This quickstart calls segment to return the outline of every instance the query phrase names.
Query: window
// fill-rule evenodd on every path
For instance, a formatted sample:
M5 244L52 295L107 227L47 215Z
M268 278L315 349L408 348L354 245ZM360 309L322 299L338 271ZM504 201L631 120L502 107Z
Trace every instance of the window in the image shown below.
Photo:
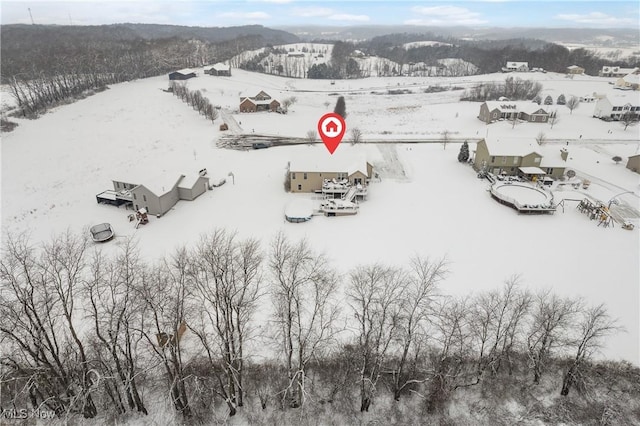
M135 193L133 194L133 198L137 200L137 197Z
M497 118L497 114L495 111L493 114L493 118Z
M536 116L532 116L532 122L535 122L537 117Z
M299 183L297 187L298 191L301 191L302 189L302 185L300 184Z
M541 158L540 157L536 157L534 160L535 165L536 164L539 164L541 160Z
M116 189L119 189L120 187L120 183L118 182L116 182Z
M518 164L518 157L514 157L513 160L513 164L516 165Z
M546 171L547 174L552 174L553 172L553 168L547 168Z
M491 158L491 162L494 163L496 158L497 157L493 156Z
M143 199L146 203L147 200L146 195L143 195Z
M506 164L507 162L507 157L505 156L503 157L502 158L502 164Z
M337 177L335 178L340 179L346 179L348 177L347 174L348 173L337 173Z
M307 180L307 173L304 173L303 175L303 179L306 180Z
M296 179L296 174L297 173L293 172L291 174L291 179L294 180Z

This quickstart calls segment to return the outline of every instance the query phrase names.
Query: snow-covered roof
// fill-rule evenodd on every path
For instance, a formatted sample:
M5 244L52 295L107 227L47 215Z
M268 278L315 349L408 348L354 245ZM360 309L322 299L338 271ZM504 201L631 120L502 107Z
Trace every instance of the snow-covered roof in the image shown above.
M533 167L529 166L530 167L519 167L519 170L523 172L524 174L533 175L542 175L547 174L541 168L537 167Z
M543 157L540 163L540 167L543 168L565 168L567 167L567 163L560 157L556 157L547 155L548 156Z
M143 185L157 196L163 195L171 191L176 184L183 178L183 175L170 173L164 173L153 177L146 177L144 181L140 181L140 185Z
M535 139L513 140L500 140L488 138L489 139L484 139L488 150L489 154L493 156L525 156L532 153L540 155L540 151Z
M490 112L496 109L502 112L507 112L505 113L514 112L516 113L521 112L525 112L531 114L541 109L546 111L543 106L533 102L523 101L516 102L500 101L486 101L487 106Z
M212 68L216 70L217 71L230 71L231 68L230 65L227 65L223 63L215 63Z
M193 189L193 188L200 178L202 178L208 181L208 177L194 174L186 176L184 176L179 182L178 187L188 189Z
M184 68L186 69L181 69L174 72L184 75L193 74L191 73L195 74L195 72L194 70L189 68Z
M566 68L572 70L583 69L582 67L575 65L571 65L573 66L569 66Z
M609 94L604 97L603 100L606 99L610 102L612 106L623 106L629 104L633 106L640 106L640 93L636 91L630 91L628 92L620 92L613 94Z
M528 62L517 62L509 61L511 62L507 62L507 68L518 68L524 66L524 67L528 67Z
M634 73L630 73L623 77L623 80L627 83L632 84L636 84L636 85L640 84L640 74Z
M341 156L337 153L332 156L327 158L307 158L290 161L289 172L315 172L338 173L345 173L349 176L358 171L362 172L366 176L368 176L367 169L367 162L365 158L356 158L348 156Z

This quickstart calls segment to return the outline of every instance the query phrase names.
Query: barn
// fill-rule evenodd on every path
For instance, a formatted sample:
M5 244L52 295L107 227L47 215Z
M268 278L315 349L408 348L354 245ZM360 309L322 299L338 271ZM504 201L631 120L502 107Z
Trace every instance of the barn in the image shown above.
M194 70L186 68L187 69L183 69L175 71L169 74L169 80L186 80L190 78L196 77L196 74Z

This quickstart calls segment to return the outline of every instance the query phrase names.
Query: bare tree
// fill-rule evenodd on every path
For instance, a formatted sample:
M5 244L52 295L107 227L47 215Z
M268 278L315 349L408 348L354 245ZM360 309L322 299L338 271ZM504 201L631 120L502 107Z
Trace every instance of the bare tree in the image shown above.
M193 411L189 401L189 396L187 392L184 356L184 351L181 344L182 338L187 329L187 323L189 319L187 315L189 290L188 285L189 258L186 249L180 248L169 260L165 259L145 272L140 274L137 290L139 297L145 302L141 307L138 330L142 335L151 352L164 369L169 387L169 394L175 410L182 415L184 419L190 419L193 415Z
M257 240L238 241L236 235L223 230L218 229L202 237L195 251L189 256L191 262L189 275L195 287L195 302L200 308L196 316L195 325L191 329L200 341L206 352L210 367L218 377L219 388L215 392L221 396L228 406L231 416L236 415L236 406L243 406L243 385L246 341L249 337L251 322L259 295L261 279L261 268L262 258ZM217 370L219 365L224 381Z
M368 411L376 392L376 388L387 353L398 328L401 306L407 283L406 273L399 269L376 264L369 266L362 266L357 268L350 273L350 283L347 292L358 326L358 340L357 340L361 404L360 412Z
M309 130L306 134L306 138L309 144L312 144L316 142L318 137L317 132L316 130Z
M361 142L362 138L362 131L358 128L352 128L350 132L351 140L352 145L354 145Z
M553 126L559 122L559 118L557 116L557 111L552 111L549 116L548 121L551 127L552 130L553 128Z
M98 414L92 395L93 382L89 373L91 368L83 340L77 328L80 315L79 294L85 268L87 241L68 233L57 237L37 251L30 246L26 237L8 237L0 264L0 277L3 290L0 294L0 330L2 339L8 347L3 352L2 363L18 376L28 377L28 398L35 409L45 406L60 416L78 411L86 418L93 418Z
M572 96L568 101L567 99L566 105L570 110L570 114L572 114L573 110L579 107L580 103L580 99L578 97L574 96Z
M536 137L536 142L540 145L544 144L546 142L547 138L545 133L541 131L541 132L538 133Z
M319 354L330 343L335 333L335 323L338 311L337 304L332 298L337 288L338 278L329 265L325 256L314 253L306 239L293 244L280 232L272 242L268 267L271 274L271 291L274 307L274 321L277 326L276 337L280 344L283 352L288 381L288 387L281 392L283 407L288 399L290 407L299 407L304 405L307 392L307 365L311 359Z
M137 278L144 267L137 254L137 246L130 240L126 240L120 253L113 259L107 259L100 251L94 254L91 264L91 274L85 285L84 292L88 301L88 313L93 325L93 333L96 338L92 346L95 355L100 361L104 378L101 382L117 413L123 413L129 409L148 414L141 393L138 389L137 377L141 374L138 358L138 344L143 337L132 328L137 321L138 309L141 301L137 299L135 290Z
M417 377L416 369L420 359L424 357L425 344L428 336L427 329L430 315L433 315L432 302L437 295L437 286L448 273L446 259L433 260L416 257L411 260L411 266L407 281L406 289L400 307L396 340L399 346L399 353L389 369L392 375L392 382L394 399L398 401L402 392L408 387L426 381L429 377Z
M636 115L629 111L625 111L622 115L621 114L619 120L622 125L623 126L625 131L630 126L634 126L638 124L639 120L638 115Z
M578 301L560 297L547 290L540 292L535 296L531 320L527 337L527 351L529 358L529 364L534 376L533 383L538 384L543 373L548 359L554 349L565 344L566 333L580 307Z
M604 305L603 304L586 309L580 312L581 318L578 328L578 334L574 340L569 344L576 349L576 354L564 375L561 395L567 396L574 385L580 385L583 381L582 372L585 362L589 360L595 352L601 348L603 343L603 339L609 335L622 330L617 324L616 320L611 319Z
M450 138L450 134L449 130L444 129L446 130L442 131L443 149L447 150L446 149L446 147L448 143Z

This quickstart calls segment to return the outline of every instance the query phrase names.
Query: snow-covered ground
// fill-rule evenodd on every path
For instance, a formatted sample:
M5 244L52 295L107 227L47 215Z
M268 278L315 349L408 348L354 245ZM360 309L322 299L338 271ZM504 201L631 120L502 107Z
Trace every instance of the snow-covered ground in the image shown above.
M303 224L286 223L283 210L290 201L310 195L286 193L282 187L288 161L330 156L322 145L238 151L217 149L220 119L213 125L171 94L161 91L169 85L165 76L111 86L109 90L56 109L35 120L19 120L19 128L2 136L2 230L6 232L28 232L34 241L49 239L51 235L68 229L79 233L98 223L110 222L118 238L99 247L114 251L125 236L137 237L142 255L151 261L172 252L176 247L196 241L200 234L216 227L237 229L240 235L260 237L265 245L281 229L293 238L307 238L318 250L325 251L342 273L359 264L380 261L403 265L412 254L449 257L452 273L442 286L445 293L462 294L495 288L511 275L520 274L525 287L550 288L562 295L581 296L594 304L604 302L628 331L609 339L604 355L639 362L640 251L638 218L635 231L599 227L575 209L575 202L569 201L555 215L525 216L490 199L487 182L478 179L470 166L457 163L459 144L351 144L343 143L333 157L366 154L383 179L373 184L357 216L334 218L318 216ZM549 125L497 123L487 126L476 118L480 104L457 102L458 90L425 95L420 89L432 85L466 86L479 82L506 78L502 74L457 78L375 78L334 82L288 79L234 70L231 78L201 75L188 81L189 89L200 89L215 105L237 110L240 93L254 95L262 89L278 99L295 95L298 99L287 116L273 113L233 114L243 131L304 137L325 111L333 110L337 93L346 97L348 127L360 127L365 139L429 139L448 129L452 137L474 140L487 135L502 139L534 137L541 131L554 140L570 139L567 166L593 182L587 190L566 187L556 191L555 198L580 199L587 195L605 202L624 191L635 191L617 198L639 211L639 175L610 160L615 154L624 158L639 151L639 127L624 129L617 123L607 123L591 117L593 104L583 104L571 114L566 107L557 106L560 122L551 129ZM234 176L192 202L181 201L162 218L152 217L149 224L136 230L126 217L130 211L96 203L95 195L113 186L110 180L136 173L150 176L192 174L205 167L214 176ZM559 74L529 74L518 76L539 78L552 97L611 91L606 79L579 76L568 80ZM559 157L560 143L541 146L544 155ZM412 95L386 95L386 88L411 87Z

